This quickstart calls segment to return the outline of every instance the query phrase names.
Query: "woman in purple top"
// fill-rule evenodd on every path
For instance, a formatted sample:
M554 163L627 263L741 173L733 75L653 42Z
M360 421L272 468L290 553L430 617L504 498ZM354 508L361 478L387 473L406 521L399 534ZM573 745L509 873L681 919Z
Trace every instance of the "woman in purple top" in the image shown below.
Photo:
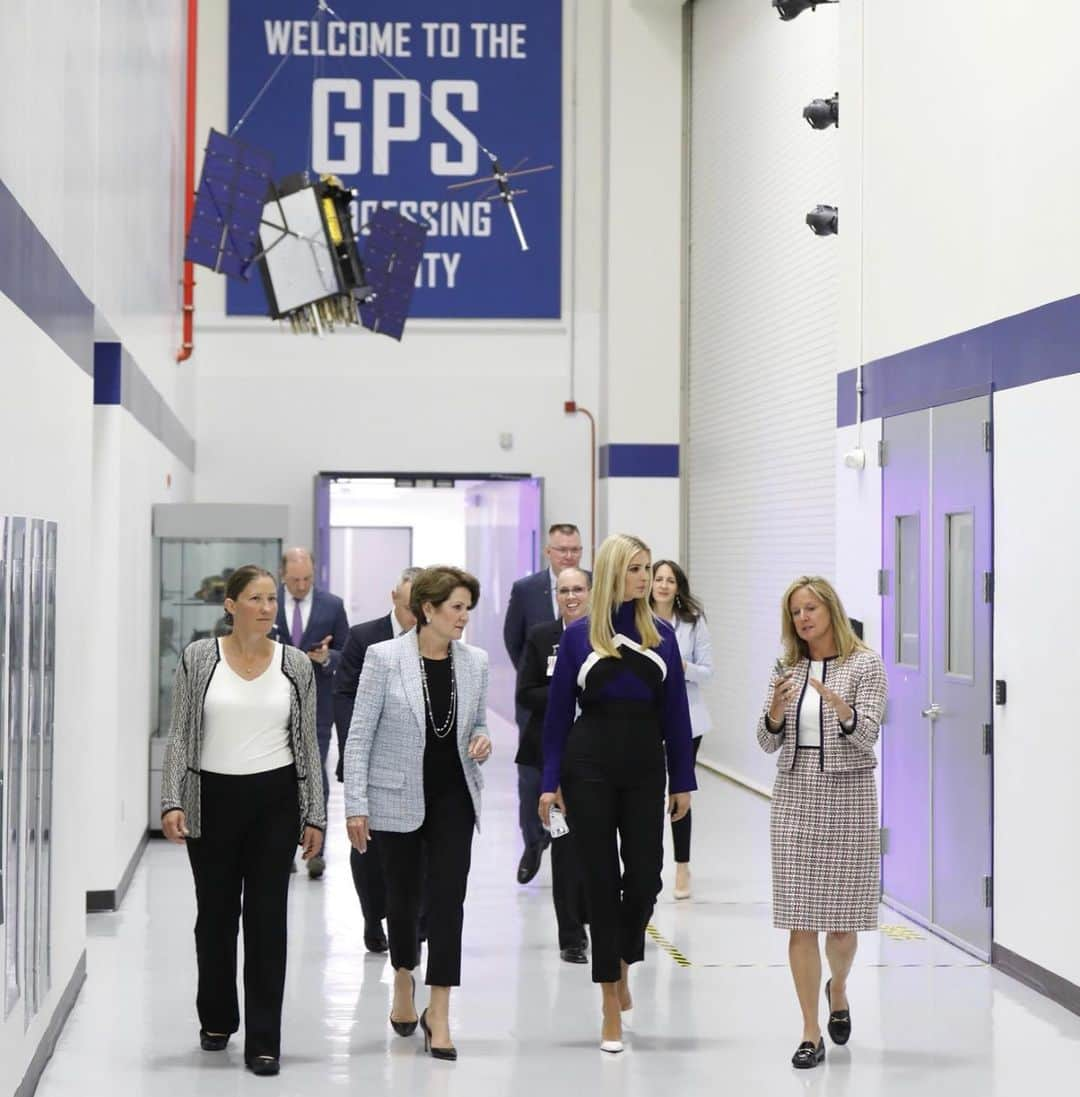
M553 803L568 812L587 888L592 946L592 977L603 989L602 1051L623 1051L621 1012L633 1006L627 982L628 965L643 958L645 931L661 887L665 777L669 782L668 811L676 821L690 810L690 792L695 788L691 727L682 661L674 631L653 615L648 602L651 583L650 549L639 538L616 533L605 540L596 556L591 615L567 626L558 649L544 725L544 767L540 814L547 827Z

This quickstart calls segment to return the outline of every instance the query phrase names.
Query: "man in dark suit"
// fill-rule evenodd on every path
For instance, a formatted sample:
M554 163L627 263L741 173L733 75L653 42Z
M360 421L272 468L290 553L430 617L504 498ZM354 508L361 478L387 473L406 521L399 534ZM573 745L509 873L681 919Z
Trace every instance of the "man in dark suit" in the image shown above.
M412 566L403 571L396 587L391 593L392 611L388 615L352 627L333 678L332 690L334 717L339 747L339 758L336 775L338 781L343 781L343 758L357 690L367 650L373 644L391 640L414 627L415 619L409 607L412 583L422 569ZM350 863L355 887L363 915L365 947L371 952L386 952L388 944L382 922L386 915L386 890L379 856L361 855L354 847L350 853Z
M519 670L529 630L537 624L555 622L559 616L555 595L556 577L563 568L580 566L582 544L578 526L567 523L556 523L549 528L548 541L544 551L549 566L541 571L516 581L512 587L504 624L504 644L515 668ZM550 840L540 824L537 809L543 776L536 766L518 764L519 823L525 847L516 872L519 884L530 882L539 870L543 852ZM520 742L528 722L528 712L518 704L516 713Z
M543 725L547 707L549 687L559 643L565 626L587 615L591 585L588 573L578 568L566 568L559 573L555 590L561 617L556 621L536 625L529 631L517 678L516 701L530 713L515 760L518 764L541 768L543 764ZM568 963L587 963L585 925L587 920L584 881L571 835L553 841L551 859L553 894L561 958Z
M316 727L321 760L324 801L328 800L329 784L325 768L334 716L331 695L332 677L348 635L348 620L342 599L327 592L314 589L314 561L309 549L297 547L289 549L282 558L281 585L278 594L278 613L276 625L276 639L305 651L312 662L316 687ZM325 851L307 861L309 877L317 880L325 871Z

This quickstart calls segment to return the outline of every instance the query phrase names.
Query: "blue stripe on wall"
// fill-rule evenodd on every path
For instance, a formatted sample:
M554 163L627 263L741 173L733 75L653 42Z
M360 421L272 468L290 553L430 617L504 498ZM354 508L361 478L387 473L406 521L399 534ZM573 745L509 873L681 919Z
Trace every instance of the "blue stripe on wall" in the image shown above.
M863 418L871 419L902 414L1056 377L1080 372L1080 296L1073 296L893 355L867 363L863 370L864 399ZM852 425L856 420L856 370L849 370L837 376L837 427Z
M87 374L93 374L93 340L94 312L92 304L37 227L6 186L0 181L0 290L39 327Z
M119 342L99 342L94 344L94 384L93 393L95 405L119 405L122 401L122 348Z
M675 444L622 444L612 443L599 447L599 478L635 477L642 478L679 478L679 446Z

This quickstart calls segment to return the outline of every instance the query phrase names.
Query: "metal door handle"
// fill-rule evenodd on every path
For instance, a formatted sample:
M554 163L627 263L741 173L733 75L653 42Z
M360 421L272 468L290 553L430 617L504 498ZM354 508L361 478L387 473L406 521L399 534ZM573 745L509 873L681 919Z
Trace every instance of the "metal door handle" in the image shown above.
M922 710L921 715L925 718L933 720L939 717L942 711L940 706L934 702L927 708Z

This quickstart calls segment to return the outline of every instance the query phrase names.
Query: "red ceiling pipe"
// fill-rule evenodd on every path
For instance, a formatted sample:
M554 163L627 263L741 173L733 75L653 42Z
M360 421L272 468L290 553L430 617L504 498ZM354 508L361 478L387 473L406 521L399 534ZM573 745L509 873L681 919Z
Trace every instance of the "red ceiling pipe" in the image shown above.
M185 198L184 227L184 240L190 228L194 205L196 98L196 79L198 0L187 0L187 47L184 191ZM193 351L194 289L194 264L186 261L183 266L182 344L176 355L178 363L187 360Z
M596 539L597 472L596 422L592 413L572 400L564 401L564 411L568 414L580 413L588 418L590 425L590 453L591 457L590 490L590 566L595 566Z

